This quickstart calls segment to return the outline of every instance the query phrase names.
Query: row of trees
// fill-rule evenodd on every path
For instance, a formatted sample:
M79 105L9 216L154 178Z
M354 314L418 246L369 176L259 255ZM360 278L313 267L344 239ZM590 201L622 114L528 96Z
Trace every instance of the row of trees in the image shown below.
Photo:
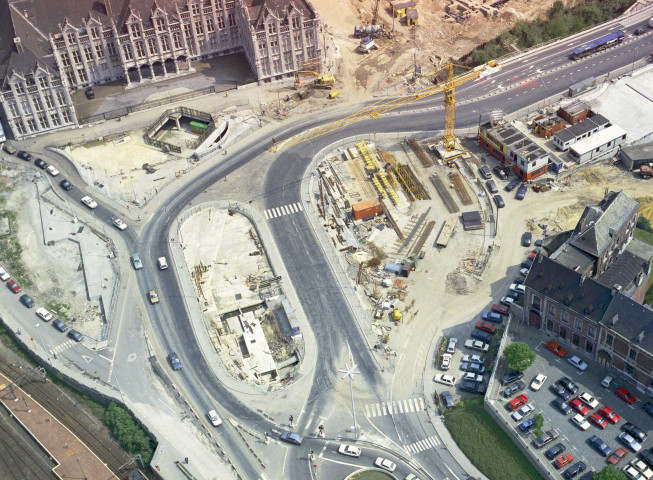
M563 2L559 0L553 4L546 18L535 20L531 22L517 22L511 30L502 33L484 45L472 51L470 55L463 57L467 59L471 56L471 61L475 66L509 53L514 45L523 48L528 48L543 42L575 33L592 26L619 16L636 1L634 0L588 0L580 2L569 9L565 9Z
M145 465L149 464L152 458L154 451L154 445L152 440L149 436L134 420L130 412L119 406L115 403L111 402L107 408L104 415L105 423L111 430L114 436L123 446L128 452L135 455L140 454Z

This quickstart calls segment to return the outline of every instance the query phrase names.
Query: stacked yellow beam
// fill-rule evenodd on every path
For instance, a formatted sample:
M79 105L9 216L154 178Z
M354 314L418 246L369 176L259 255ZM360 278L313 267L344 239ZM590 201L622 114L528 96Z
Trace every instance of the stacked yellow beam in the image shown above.
M355 143L361 153L365 161L366 166L366 170L371 173L378 171L379 168L376 162L365 141L361 139L361 141Z
M387 198L387 195L381 183L376 176L372 176L372 181L377 190L382 198Z
M385 188L391 200L395 205L399 205L399 199L396 193L390 184L386 175L384 171L379 171L377 175L380 179L381 183Z

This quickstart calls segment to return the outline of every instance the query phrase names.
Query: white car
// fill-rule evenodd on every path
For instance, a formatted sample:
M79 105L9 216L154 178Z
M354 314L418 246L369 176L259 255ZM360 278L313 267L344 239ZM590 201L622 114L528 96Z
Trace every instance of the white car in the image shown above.
M474 340L470 339L465 342L465 347L474 350L485 352L487 352L489 348L489 344L483 342L479 340Z
M500 303L509 307L510 307L514 304L515 300L514 298L506 296L505 296L501 298Z
M434 377L434 382L443 384L451 387L455 386L456 382L457 379L451 375L443 374L436 374Z
M47 167L46 170L50 175L54 177L58 175L59 175L59 171L52 165L51 165Z
M210 410L207 414L208 417L212 424L217 427L218 426L222 424L222 419L218 416L216 411L214 410Z
M521 268L520 270L520 274L524 276L527 276L529 272L530 269L526 268Z
M581 414L577 414L571 419L573 423L575 423L581 430L586 430L590 428L590 424Z
M40 317L45 321L51 321L53 317L51 313L46 309L42 307L36 310L36 314Z
M98 205L96 201L94 201L90 196L86 196L82 198L81 197L81 202L87 206L88 208L93 209L97 208Z
M355 446L348 445L344 444L343 444L339 446L338 452L341 454L353 457L360 457L361 453L361 449Z
M158 260L158 265L160 270L164 270L168 268L168 265L165 257L159 257Z
M635 480L642 480L643 478L639 471L629 464L624 467L623 470L628 479Z
M529 403L529 404L524 405L510 415L515 421L520 421L534 411L534 407L533 404Z
M450 338L447 348L447 349L446 353L453 354L455 353L455 351L458 340L457 338Z
M396 470L396 466L393 462L388 459L385 459L381 457L378 457L375 462L375 466L379 467L390 472L394 472Z
M0 267L0 280L5 281L9 280L11 278L4 268Z
M547 376L542 374L538 374L533 380L530 386L530 388L534 391L538 391L543 385L547 378Z
M117 218L113 220L113 225L122 231L123 231L127 228L127 224L120 219L118 218Z
M511 284L509 288L510 291L520 294L524 294L525 292L525 286L521 284Z
M484 362L484 357L483 357L479 355L463 355L462 359L462 363L474 363L483 364Z
M568 359L568 362L575 367L581 371L583 371L587 369L587 364L581 360L578 356L572 356L572 357Z
M633 460L632 465L640 472L645 480L650 480L653 476L653 470L648 467L646 463L641 460Z
M443 370L449 370L452 357L452 355L450 354L446 353L442 355L442 360L440 368Z
M597 400L588 393L587 392L583 392L578 398L589 407L593 409L597 407L599 403Z
M462 381L483 382L484 378L484 376L483 375L470 372L466 372L461 378Z

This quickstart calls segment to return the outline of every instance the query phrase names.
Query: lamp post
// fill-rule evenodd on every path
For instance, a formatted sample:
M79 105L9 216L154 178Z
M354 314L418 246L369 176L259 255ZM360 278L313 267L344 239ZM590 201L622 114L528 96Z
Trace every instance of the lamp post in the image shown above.
M40 333L39 324L37 324L35 325L38 336L42 346L46 353L46 356L49 363L51 363L50 359L49 354L45 346Z
M541 81L541 82L544 89L544 95L543 104L543 108L546 109L546 104L547 96L546 89L546 85L544 80Z
M358 438L358 426L356 420L354 400L353 391L353 380L354 376L361 373L356 371L356 366L353 360L352 355L350 350L350 363L345 364L346 370L339 370L339 372L344 373L342 379L349 377L350 389L351 400L352 406L352 412L354 424L354 431L356 441Z

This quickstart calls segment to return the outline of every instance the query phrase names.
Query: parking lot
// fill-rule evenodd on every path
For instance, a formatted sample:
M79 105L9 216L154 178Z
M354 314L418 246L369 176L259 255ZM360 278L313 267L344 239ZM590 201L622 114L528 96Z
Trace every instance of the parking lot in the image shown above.
M566 453L571 453L574 458L573 464L580 460L589 467L581 478L591 478L591 471L601 470L608 462L587 440L593 435L597 435L614 451L622 446L616 437L622 432L621 427L627 422L631 422L648 434L653 428L653 419L642 409L642 405L651 399L635 390L633 386L616 377L609 389L602 387L601 382L608 372L597 364L590 364L583 373L567 362L568 358L578 353L570 351L564 358L560 358L544 347L550 337L526 326L511 325L510 338L527 343L538 353L535 362L525 373L523 380L526 385L525 390L513 394L507 398L501 397L501 392L504 388L498 380L488 394L501 406L498 410L507 423L523 440L530 451L534 451L538 461L550 465L553 463L544 456L544 452L557 443L562 442L566 447ZM594 408L590 408L585 417L588 421L590 416L604 406L608 406L622 418L615 424L609 423L604 430L590 422L590 428L583 431L570 420L578 413L574 410L566 416L552 404L559 397L549 389L551 385L563 377L569 378L579 387L576 395L571 395L567 403L587 391L600 403ZM536 435L521 432L517 429L519 422L509 417L511 413L506 407L507 403L519 393L526 395L535 408L531 416L540 412L544 418L543 432L554 428L560 433L559 437L538 450L531 444ZM614 391L621 386L637 397L637 401L631 406L615 395ZM533 391L530 387L533 378L540 373L548 377L539 391ZM617 465L620 469L636 457L630 449ZM653 438L648 438L641 442L642 449L652 448ZM501 378L506 370L500 366L497 372L497 380ZM559 472L564 472L569 466L565 466Z

